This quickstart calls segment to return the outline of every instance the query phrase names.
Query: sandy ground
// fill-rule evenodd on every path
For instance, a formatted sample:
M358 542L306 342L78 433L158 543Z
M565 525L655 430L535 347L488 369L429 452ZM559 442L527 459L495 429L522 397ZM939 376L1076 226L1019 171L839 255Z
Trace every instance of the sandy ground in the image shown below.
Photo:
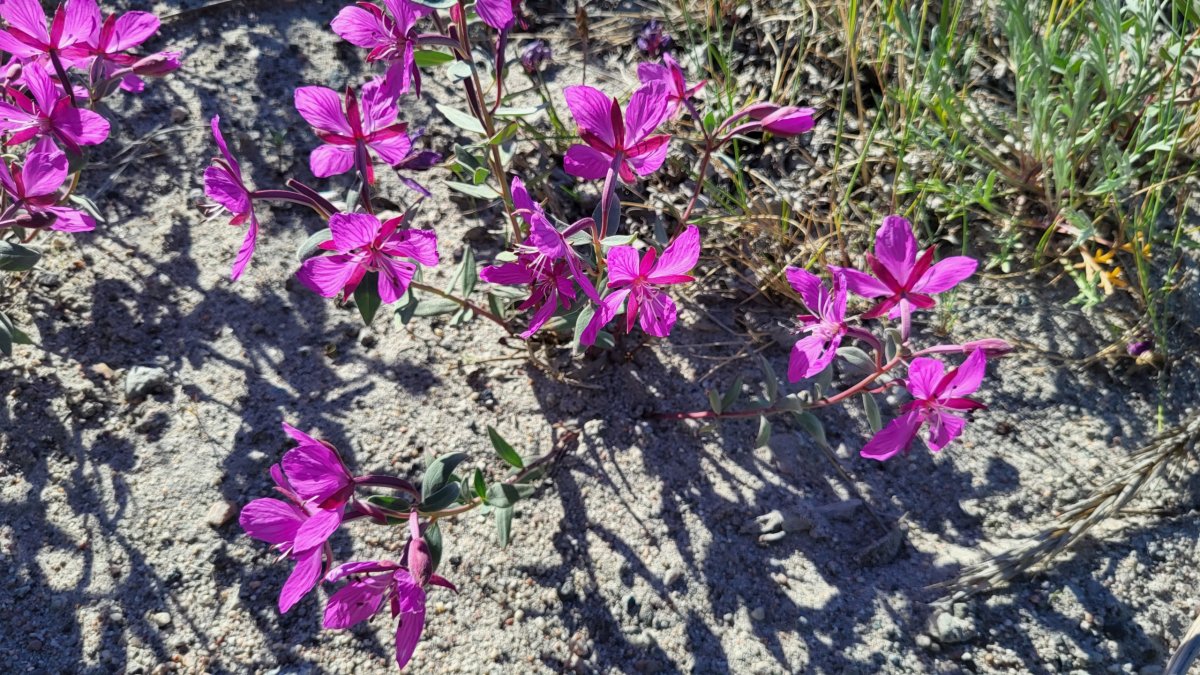
M810 439L781 418L771 448L754 449L755 422L702 426L638 420L647 412L704 408L704 385L761 381L753 359L743 359L697 382L742 345L721 326L786 322L792 309L686 300L673 339L636 349L627 364L588 363L590 390L555 381L527 362L501 331L478 320L460 329L417 320L409 331L384 317L364 330L354 309L337 307L291 282L296 244L321 226L300 209L259 209L265 225L258 253L242 282L227 280L241 232L202 218L195 207L203 164L215 152L204 125L215 112L260 188L307 175L307 152L315 141L290 104L293 87L303 84L341 85L365 73L356 53L325 28L339 2L265 3L188 15L165 26L157 44L185 49L188 67L138 98L114 99L118 131L84 181L109 221L90 235L59 237L20 295L18 321L33 326L41 344L0 365L0 661L7 672L386 672L393 658L390 621L337 633L320 629L322 598L311 596L282 618L274 603L288 569L221 512L269 493L268 467L289 447L278 427L283 420L334 441L358 471L417 475L423 454L463 451L488 472L500 470L483 430L493 424L526 456L544 453L574 431L582 432L535 497L519 506L512 546L497 549L490 518L471 514L446 524L444 572L462 592L432 591L427 631L411 672L968 672L1155 672L1194 616L1198 597L1196 503L1186 482L1154 490L1136 503L1139 509L1060 567L986 599L935 609L933 584L1020 537L1112 474L1119 460L1151 436L1160 399L1170 424L1197 400L1197 354L1185 352L1167 391L1158 391L1156 374L1120 361L1073 369L1046 354L1080 358L1107 344L1105 313L1069 307L1070 290L1034 280L972 280L958 297L950 340L995 335L1025 344L1020 353L993 365L979 397L988 404L960 441L937 457L921 452L881 465L856 456L868 428L858 409L820 414L852 483L843 482ZM497 251L496 219L438 187L416 224L437 229L444 263L431 278L444 280L470 241L483 259ZM358 523L333 539L340 561L396 551L401 533ZM446 151L454 136L430 106L456 94L431 73L424 100L407 102L402 117L430 127L429 145ZM810 513L825 506L830 515L771 544L758 544L752 519L773 510ZM138 366L163 368L168 381L145 400L125 400L129 371ZM884 532L852 499L860 497L904 537L899 547L877 546ZM781 345L764 353L784 373L788 351ZM565 69L550 73L557 88L572 83ZM155 5L161 15L201 4ZM933 340L934 314L917 327Z

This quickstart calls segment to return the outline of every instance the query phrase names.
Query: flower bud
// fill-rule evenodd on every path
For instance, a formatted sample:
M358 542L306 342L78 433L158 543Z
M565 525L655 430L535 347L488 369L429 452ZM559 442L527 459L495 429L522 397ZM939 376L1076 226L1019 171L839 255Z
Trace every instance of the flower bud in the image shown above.
M670 50L673 46L673 39L663 31L662 25L656 20L650 20L643 27L637 39L637 44L640 50L651 58L656 58L664 52Z
M181 52L161 52L144 57L133 64L129 69L135 74L139 76L152 77L163 76L181 67Z
M988 338L969 342L962 345L964 352L969 352L977 350L982 350L987 358L1003 356L1013 351L1014 347L1009 343L1001 339L995 338Z
M432 575L432 564L430 552L427 544L421 536L417 511L412 511L409 518L410 540L407 547L407 567L413 578L422 586L426 585Z
M1141 340L1132 342L1127 345L1127 353L1131 356L1137 357L1149 351L1153 348L1153 341L1147 340Z
M4 71L4 79L8 82L14 82L20 78L23 70L22 64L15 59L8 64Z
M798 135L813 130L815 109L789 106L776 106L772 104L762 104L754 106L747 110L750 117L760 121L763 130L782 137Z
M541 40L535 40L523 46L520 56L520 61L525 71L531 74L539 71L544 63L550 60L552 56L551 50L548 44Z

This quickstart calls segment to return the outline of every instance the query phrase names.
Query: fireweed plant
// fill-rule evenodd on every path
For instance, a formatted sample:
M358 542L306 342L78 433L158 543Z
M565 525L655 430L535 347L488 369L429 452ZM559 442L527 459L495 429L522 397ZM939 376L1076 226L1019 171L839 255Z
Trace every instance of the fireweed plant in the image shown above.
M120 90L134 95L144 90L144 77L159 77L181 67L178 51L141 55L137 49L157 32L160 22L154 15L141 11L104 15L95 0L68 0L48 15L37 0L0 0L0 54L5 59L0 71L0 138L3 149L0 171L0 272L26 273L40 261L41 251L28 245L46 230L73 233L91 231L102 218L89 198L76 193L82 169L87 163L87 148L103 143L110 136L110 122L97 110L104 99ZM31 339L0 310L0 352L11 356L13 344L31 344Z
M585 85L567 87L563 94L577 137L561 161L565 172L599 188L594 213L565 223L533 199L526 181L508 171L516 135L542 107L559 123L538 72L550 50L535 40L508 55L509 31L522 23L520 1L385 0L345 6L330 23L334 33L363 50L380 71L367 82L340 90L301 85L293 95L298 114L312 127L311 173L318 178L352 175L353 187L337 202L294 178L274 190L253 187L223 136L218 117L211 121L218 154L203 174L210 214L244 229L231 274L237 280L251 263L260 232L256 206L282 200L310 207L323 227L299 246L297 280L320 296L354 303L368 325L384 305L394 306L394 320L407 324L413 317L452 314L455 326L480 316L521 339L557 341L566 333L575 349L610 347L624 333L668 338L679 314L672 294L691 281L702 250L702 230L690 221L705 181L699 178L677 223L649 243L624 228L618 191L660 171L676 138L689 128L698 130L698 176L703 177L714 155L737 138L752 141L755 135L795 136L813 129L815 110L752 101L723 120L698 108L704 82L690 82L684 67L663 50L671 41L656 26L643 35L643 49L657 57L638 67L639 86L626 98ZM324 626L346 629L386 607L397 622L396 659L401 668L409 662L421 633L429 586L455 587L436 574L442 543L437 520L476 508L494 510L501 545L508 542L514 503L529 493L542 460L528 464L490 428L491 443L512 470L504 480L488 485L482 473L453 474L466 455L459 453L431 461L418 487L401 477L352 476L332 446L285 427L299 445L271 472L282 499L260 499L246 506L240 519L247 533L274 546L295 566L280 595L279 609L285 613L321 582L348 581L328 599ZM966 413L981 406L966 397L980 385L987 357L1008 350L999 340L914 349L910 343L911 315L975 272L975 261L958 257L935 262L932 247L920 252L909 221L893 216L885 220L866 271L831 267L831 287L807 270L789 269L791 283L810 311L796 323L800 334L788 373L790 381L829 379L837 355L872 372L839 394L780 397L772 375L767 403L751 411L729 411L734 399L713 397L714 411L663 415L672 418L766 416L837 403L857 394L870 395L904 384L914 397L885 429L871 409L877 434L863 454L881 460L907 450L919 434L937 451L962 432ZM416 209L388 213L382 208L380 172L391 171L420 199L431 194L413 175L442 166L451 168L450 189L501 205L505 251L480 268L469 245L449 286L443 290L421 282L423 269L439 265L438 232L419 223ZM402 110L405 97L420 96L422 69L437 68L463 90L465 110L438 103L437 110L472 141L443 153L417 149ZM357 519L408 527L408 544L399 560L352 562L334 567L329 538L343 523ZM548 105L529 109L508 105L517 94L505 82L510 71L530 77ZM846 316L849 292L874 302L859 316ZM862 325L872 319L889 321L886 338L876 337ZM948 370L936 354L965 356L961 364Z

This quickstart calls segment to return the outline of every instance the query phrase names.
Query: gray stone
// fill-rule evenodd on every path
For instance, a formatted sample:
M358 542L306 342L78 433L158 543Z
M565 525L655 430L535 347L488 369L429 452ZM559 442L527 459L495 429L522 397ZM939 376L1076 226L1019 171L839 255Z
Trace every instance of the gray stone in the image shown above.
M206 512L205 521L208 525L214 528L219 528L231 522L238 513L237 505L227 500L212 503Z
M958 617L951 613L943 611L937 614L932 623L930 633L933 638L944 644L957 644L969 641L977 635L977 630L974 620L968 617Z
M168 380L168 374L164 369L156 367L136 366L130 368L126 376L124 389L126 400L130 401L144 398L151 393L164 390Z
M160 628L164 628L168 626L172 623L172 618L170 614L164 611L165 612L156 612L150 616L151 621Z

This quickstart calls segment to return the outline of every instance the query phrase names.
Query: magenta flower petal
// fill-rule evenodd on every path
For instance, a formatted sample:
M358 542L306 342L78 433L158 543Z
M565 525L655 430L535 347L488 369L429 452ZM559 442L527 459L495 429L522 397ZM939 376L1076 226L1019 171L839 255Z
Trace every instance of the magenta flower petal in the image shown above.
M416 270L416 265L407 261L384 257L378 261L380 266L378 281L378 289L381 299L384 304L394 303L402 297L410 284Z
M665 161L669 148L670 137L663 135L657 135L648 138L629 148L627 160L629 164L638 175L645 176L650 174L659 169Z
M318 129L350 136L354 135L342 106L342 101L336 92L328 88L316 86L307 86L296 89L294 95L295 106L300 115L311 125Z
M654 284L670 284L683 283L693 280L688 274L697 264L700 252L700 237L698 228L694 225L690 225L672 241L658 258L650 272L646 276L646 280Z
M411 154L412 144L406 133L388 138L369 142L368 147L379 155L390 167L403 162Z
M815 125L815 110L807 108L783 107L764 117L761 121L764 130L780 136L792 136L802 134L812 130Z
M511 27L514 21L513 9L511 0L477 0L475 6L476 12L484 23L498 31Z
M862 449L860 453L862 457L883 461L888 459L902 451L907 450L915 438L921 425L921 419L919 411L911 411L893 420L876 434Z
M572 145L564 157L564 170L569 174L581 178L592 180L603 179L612 165L613 158L595 149L585 145Z
M338 455L326 445L319 443L306 443L285 453L281 462L285 475L298 496L305 500L312 500L319 504L333 497L352 485L352 479Z
M251 200L243 185L232 177L222 166L208 166L204 172L204 191L206 196L236 215L251 212Z
M677 319L677 309L675 303L666 293L656 290L651 290L641 295L638 305L639 324L644 332L655 337L667 337Z
M861 271L850 268L844 268L830 265L829 269L834 272L840 272L845 275L848 290L863 298L872 298L889 295L893 292L888 286L874 277Z
M828 293L819 277L804 269L795 267L788 267L785 271L785 275L790 285L800 296L805 306L814 313L819 313L825 303Z
M387 582L370 577L352 581L332 595L328 600L323 620L323 627L327 629L345 629L369 618L378 612L388 587Z
M296 506L277 499L261 498L252 501L240 510L239 523L249 536L274 545L290 545L295 539L297 531L305 519L305 514Z
M369 214L361 213L337 213L330 216L329 225L333 243L338 251L349 251L366 246L372 243L381 230L381 224L379 219Z
M949 413L934 413L929 420L929 433L926 441L929 448L933 452L938 452L960 435L967 423L965 419Z
M945 292L972 275L976 270L978 262L971 258L964 256L956 256L944 259L932 265L917 281L913 287L914 292L929 294L935 294Z
M47 17L40 3L36 0L5 0L0 6L0 16L12 27L21 31L40 43L46 44L50 43L50 35L46 25Z
M231 269L231 279L234 281L238 280L244 271L255 252L258 230L258 222L251 211L249 223L246 234Z
M79 232L90 231L95 228L95 222L92 217L81 211L67 207L47 207L42 210L55 216L55 221L49 228L53 230L67 232Z
M939 386L944 374L944 364L936 359L921 357L913 358L908 368L907 388L916 399L930 399L939 396Z
M112 36L107 46L109 52L123 52L141 45L156 33L160 26L159 18L149 12L132 11L119 16L114 22ZM95 15L98 23L99 17L98 7Z
M567 104L580 130L594 135L610 147L615 146L616 138L612 113L613 101L602 92L586 85L566 87L564 94Z
M392 40L385 23L382 13L376 14L357 6L352 5L343 8L330 24L333 31L338 35L355 46L371 49L390 46Z
M631 293L630 289L620 289L612 292L603 298L597 306L594 315L580 335L580 343L589 346L594 344L600 330L616 316L622 304Z
M788 380L794 382L819 374L831 363L836 353L837 344L820 335L810 335L797 341L793 346L789 359Z
M487 266L480 270L479 275L482 281L503 285L521 285L533 283L534 278L528 267L517 263L506 263L498 266Z
M60 97L59 88L46 69L41 63L36 62L26 65L22 71L22 78L26 86L36 102L39 109L44 113L51 112Z
M308 518L297 530L294 546L296 551L304 551L323 545L341 524L343 516L341 508L331 510L319 509Z
M439 262L436 232L432 230L409 229L399 231L390 236L381 248L383 252L394 256L410 258L423 266L429 267L436 266Z
M419 642L424 623L426 599L423 589L402 569L396 572L396 590L398 603L400 610L400 622L398 626L395 640L396 650L396 660L399 667L404 668L411 659Z
M42 137L27 154L22 170L22 179L24 186L24 196L29 197L52 195L62 186L68 174L68 161L66 156L49 137Z
M61 136L66 138L78 145L97 145L107 139L110 129L110 123L100 114L84 108L73 108L68 106L56 112L51 119L51 123Z
M907 281L915 263L917 254L917 244L910 221L900 216L888 215L876 235L875 255L896 281L902 285Z
M382 571L392 571L400 567L391 561L360 561L345 563L336 567L327 574L324 580L329 583L333 583L348 576L365 574Z
M318 256L305 260L296 274L297 279L307 287L322 296L329 298L337 296L347 285L360 269L358 263L349 255L334 255L332 256Z
M315 177L325 178L342 174L354 169L355 153L354 146L342 145L323 144L314 149L310 155L310 170Z
M295 567L281 590L279 601L279 609L281 613L286 613L309 592L316 586L321 576L323 565L323 549L319 547L300 554L296 559Z
M668 112L667 105L667 87L665 82L653 81L638 88L633 94L625 110L625 136L624 140L626 147L637 145L666 120Z
M975 392L981 384L986 370L986 358L983 350L974 350L953 373L944 387L937 392L940 398L959 398Z

